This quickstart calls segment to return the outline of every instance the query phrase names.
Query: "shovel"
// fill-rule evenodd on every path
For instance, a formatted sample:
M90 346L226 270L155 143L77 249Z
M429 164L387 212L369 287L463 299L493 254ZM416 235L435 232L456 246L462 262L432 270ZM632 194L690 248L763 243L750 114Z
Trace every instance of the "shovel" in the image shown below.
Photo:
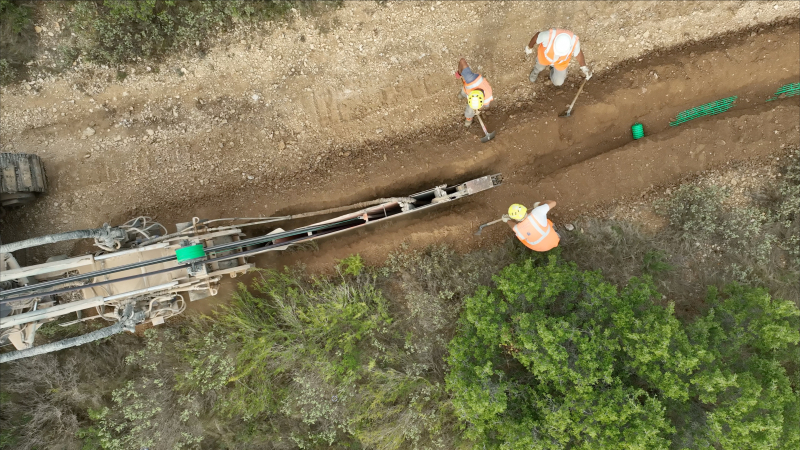
M495 137L496 132L492 131L494 132L489 133L486 128L477 110L476 112L476 116L478 119L485 134L485 137L481 138L481 143L485 143L489 141Z
M481 224L478 231L473 234L477 236L481 235L482 230L483 228L497 223L502 221L503 220L502 218L494 221L489 222L482 225Z
M585 77L577 93L569 107L566 111L559 115L559 117L569 117L571 116L571 112L575 104L578 97L582 91L583 88L587 80Z

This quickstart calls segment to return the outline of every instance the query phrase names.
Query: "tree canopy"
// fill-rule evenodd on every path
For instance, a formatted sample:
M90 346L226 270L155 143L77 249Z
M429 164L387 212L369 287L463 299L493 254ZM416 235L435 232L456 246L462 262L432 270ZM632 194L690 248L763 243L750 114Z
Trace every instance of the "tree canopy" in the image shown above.
M649 278L633 278L622 290L605 281L598 272L583 271L552 256L546 265L538 266L531 260L507 267L494 278L496 289L482 288L466 302L457 333L449 347L447 386L456 412L467 424L465 434L487 448L517 449L604 448L644 449L667 448L709 448L715 444L723 448L780 448L797 441L798 385L791 383L786 367L797 370L798 310L793 303L770 298L764 290L733 285L721 293L710 291L707 312L689 325L676 319L671 304L660 305L661 296Z

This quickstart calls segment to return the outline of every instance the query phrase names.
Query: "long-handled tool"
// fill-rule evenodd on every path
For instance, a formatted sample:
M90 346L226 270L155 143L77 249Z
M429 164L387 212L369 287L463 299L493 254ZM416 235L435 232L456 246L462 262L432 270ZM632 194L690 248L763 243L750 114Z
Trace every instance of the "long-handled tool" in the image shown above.
M494 221L489 222L482 225L481 224L478 231L473 234L475 235L480 235L482 231L483 228L497 223L502 221L503 220L502 218Z
M565 112L559 115L559 117L569 117L571 116L571 112L575 104L578 97L582 91L583 88L587 80L585 77L577 93L569 107Z
M480 116L480 115L479 111L476 111L476 116L478 119L485 134L485 137L481 138L481 143L485 143L489 141L495 137L496 132L492 131L494 132L489 133L486 128Z

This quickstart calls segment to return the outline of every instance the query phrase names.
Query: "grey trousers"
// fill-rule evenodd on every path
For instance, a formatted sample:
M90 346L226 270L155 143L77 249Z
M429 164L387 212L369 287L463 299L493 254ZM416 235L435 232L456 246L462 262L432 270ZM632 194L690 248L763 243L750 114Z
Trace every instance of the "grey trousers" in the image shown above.
M475 110L470 107L468 103L467 105L464 114L466 119L472 119L475 115ZM467 95L462 91L464 90L460 90L459 93L461 98L467 98Z
M567 76L567 69L561 70L556 70L553 68L550 72L550 79L552 83L556 86L561 86L564 82ZM546 68L551 66L541 65L537 59L535 63L534 67L529 76L530 82L535 82L540 72Z

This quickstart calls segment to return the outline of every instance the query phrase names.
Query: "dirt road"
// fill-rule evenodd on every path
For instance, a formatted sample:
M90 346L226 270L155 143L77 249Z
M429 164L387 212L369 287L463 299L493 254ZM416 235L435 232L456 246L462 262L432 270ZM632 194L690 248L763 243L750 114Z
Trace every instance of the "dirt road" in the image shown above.
M39 234L119 222L144 212L169 225L192 216L208 217L269 215L326 208L496 172L506 175L505 185L495 191L409 221L321 242L320 253L291 252L271 264L303 260L324 266L332 259L358 252L375 262L404 240L416 246L445 241L463 250L505 238L504 229L487 230L481 238L472 237L473 227L497 217L510 202L530 203L546 196L558 201L557 221L609 202L720 164L769 156L783 145L798 143L798 98L764 102L779 86L800 78L798 22L767 26L672 49L647 52L648 46L633 48L598 31L606 39L593 42L597 56L618 51L608 62L639 56L595 72L570 119L557 118L576 91L578 78L573 74L561 90L548 85L544 76L532 88L525 79L529 64L501 39L494 49L465 55L474 60L493 61L482 69L505 98L501 108L488 114L487 124L499 132L495 142L479 144L477 127L466 133L457 126L461 107L454 97L457 86L445 69L457 57L443 51L434 62L402 61L397 64L416 64L421 71L402 75L409 86L388 81L379 66L373 80L383 80L383 88L359 90L354 101L335 97L327 105L360 105L363 115L335 113L336 121L320 113L303 121L304 114L321 104L315 91L283 103L236 81L257 75L233 76L244 65L234 56L251 44L233 44L222 57L233 61L213 76L215 86L203 85L213 77L200 69L209 61L198 62L183 82L102 84L95 93L85 86L82 94L59 81L33 95L14 91L0 110L6 123L0 143L15 152L42 149L53 191L42 202L7 216L2 229L4 242ZM652 32L678 27L667 12L636 3L624 14L617 5L616 18L586 20L597 31L604 20L628 20L631 27L623 37L635 43L647 42L646 31L654 36L650 46L679 41L673 34ZM667 123L679 111L729 95L739 95L735 108L722 115L670 128ZM495 14L492 27L513 30L517 42L531 31L516 14ZM340 40L357 38L369 22L399 17L376 7L371 16L354 17L353 36L338 32ZM689 31L696 15L715 22L725 13L701 1L695 15L681 16L681 26ZM447 23L465 11L445 11L424 21L444 27L442 42L452 39ZM648 137L631 143L629 126L636 121L644 124ZM576 17L603 13L604 5L581 3ZM321 34L304 40L334 47L335 39ZM638 10L652 27L646 30L633 23ZM335 73L351 61L326 62ZM783 12L794 6L780 3L766 10ZM379 116L407 124L395 130ZM95 134L81 139L82 130L94 123ZM420 81L430 95L413 94ZM28 256L33 262L45 256L33 250ZM511 8L531 7L527 3L509 2ZM505 64L516 69L503 74L497 69ZM744 15L741 5L726 14ZM437 73L430 86L424 73ZM641 32L639 39L631 39L631 29ZM402 93L411 91L412 108ZM586 33L585 49L595 38ZM672 12L687 5L668 4ZM495 6L480 4L489 14ZM409 4L410 12L423 6Z

